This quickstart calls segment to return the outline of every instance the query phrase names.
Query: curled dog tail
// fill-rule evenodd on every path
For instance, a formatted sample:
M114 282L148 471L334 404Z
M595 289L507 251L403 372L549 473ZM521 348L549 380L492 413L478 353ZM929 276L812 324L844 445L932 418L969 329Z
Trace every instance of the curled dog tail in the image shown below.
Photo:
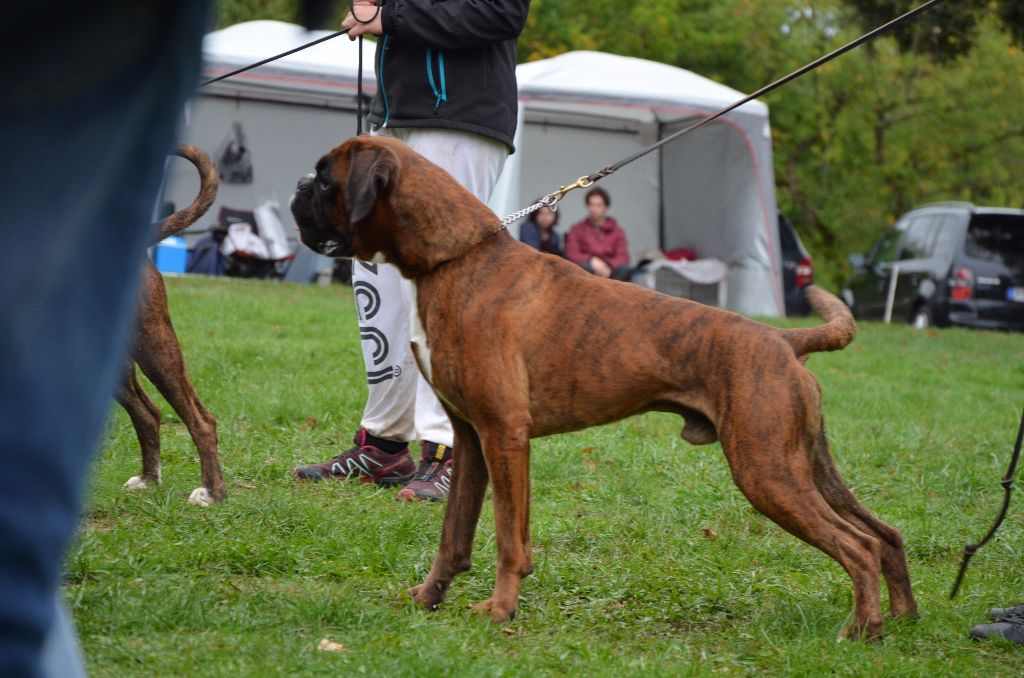
M198 169L200 177L200 189L198 195L189 206L166 217L158 223L158 232L151 244L156 244L165 238L183 230L197 221L209 208L216 198L219 185L219 172L208 155L197 147L189 144L179 143L172 153L189 161Z
M834 295L815 285L808 286L805 292L811 307L827 322L816 327L787 329L782 331L783 337L789 342L798 358L805 361L809 354L814 352L842 350L853 340L856 332L856 323L848 307Z

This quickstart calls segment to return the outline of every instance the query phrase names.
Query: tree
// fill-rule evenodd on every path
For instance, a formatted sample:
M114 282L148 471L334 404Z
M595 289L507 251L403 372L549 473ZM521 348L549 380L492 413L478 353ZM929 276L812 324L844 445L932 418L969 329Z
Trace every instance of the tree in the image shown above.
M765 98L772 107L779 201L800 229L821 266L822 281L834 286L842 277L847 253L861 251L904 211L926 202L957 199L985 204L1018 205L1024 202L1024 189L1015 177L1024 148L1024 107L1019 106L1019 92L1024 85L1024 59L1019 49L1009 44L994 16L981 16L976 27L972 49L955 58L937 59L930 53L903 49L898 41L882 39L846 55ZM818 43L811 51L823 51L855 36L861 28L850 29L844 3L815 3L822 11L803 14L788 27L795 40L787 59Z
M987 15L994 14L1000 17L1006 29L1013 37L1019 46L1024 46L1024 4L1019 0L958 0L939 4L920 15L916 21L906 24L895 31L895 38L902 51L926 54L939 61L948 61L968 53L979 40L979 26ZM844 0L852 9L864 28L873 27L898 16L921 4L923 0Z

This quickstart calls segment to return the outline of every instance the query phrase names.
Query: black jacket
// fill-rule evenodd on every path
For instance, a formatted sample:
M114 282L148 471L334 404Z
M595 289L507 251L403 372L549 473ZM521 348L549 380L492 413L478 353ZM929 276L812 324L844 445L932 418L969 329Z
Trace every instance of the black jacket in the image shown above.
M387 0L382 9L383 35L378 39L375 67L378 89L366 119L378 127L411 127L444 128L472 132L501 141L512 150L517 116L516 41L525 24L530 0Z

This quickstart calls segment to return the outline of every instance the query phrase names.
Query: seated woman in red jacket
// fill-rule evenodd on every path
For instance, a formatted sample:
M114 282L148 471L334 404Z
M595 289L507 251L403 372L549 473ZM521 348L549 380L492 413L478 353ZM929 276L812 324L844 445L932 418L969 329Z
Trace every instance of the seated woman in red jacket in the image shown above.
M610 197L607 192L600 188L593 188L584 195L588 218L574 225L566 235L565 257L594 274L603 277L626 281L630 280L632 269L629 263L629 256L626 235L615 219L606 214L610 203Z

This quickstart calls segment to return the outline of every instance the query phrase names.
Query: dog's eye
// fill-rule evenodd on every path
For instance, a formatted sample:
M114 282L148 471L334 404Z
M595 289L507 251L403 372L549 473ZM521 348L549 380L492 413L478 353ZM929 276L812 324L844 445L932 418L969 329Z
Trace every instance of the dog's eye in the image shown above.
M318 179L317 183L320 190L325 193L330 191L331 187L328 183Z

